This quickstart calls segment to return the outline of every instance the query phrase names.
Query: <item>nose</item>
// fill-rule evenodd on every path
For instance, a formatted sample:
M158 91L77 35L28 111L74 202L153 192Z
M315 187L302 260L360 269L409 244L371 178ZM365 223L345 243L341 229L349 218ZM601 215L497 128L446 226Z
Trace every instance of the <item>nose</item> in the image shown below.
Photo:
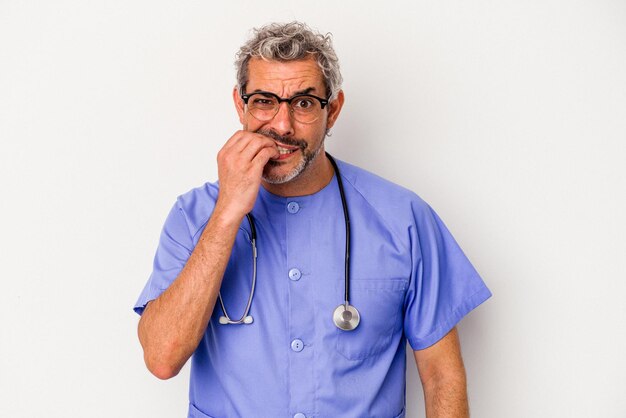
M268 121L268 127L273 129L277 133L282 136L291 136L295 134L294 130L293 119L291 109L288 102L282 102L279 106L278 111L272 120Z

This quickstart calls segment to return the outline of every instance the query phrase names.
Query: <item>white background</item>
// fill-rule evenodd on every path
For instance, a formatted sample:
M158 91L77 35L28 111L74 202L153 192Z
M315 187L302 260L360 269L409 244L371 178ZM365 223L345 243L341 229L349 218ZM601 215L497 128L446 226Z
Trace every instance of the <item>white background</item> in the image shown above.
M302 20L321 31L333 33L345 80L346 105L327 147L339 158L361 166L416 191L438 211L495 295L459 324L474 418L626 417L626 331L626 218L626 2L615 0L507 0L379 2L335 1L296 2L122 1L0 1L0 324L0 417L183 417L187 406L188 368L172 381L157 381L144 367L136 333L137 316L130 310L149 274L161 226L177 195L216 177L215 153L239 125L231 100L234 54L253 27L272 21ZM408 417L424 417L420 383L411 360L408 371Z

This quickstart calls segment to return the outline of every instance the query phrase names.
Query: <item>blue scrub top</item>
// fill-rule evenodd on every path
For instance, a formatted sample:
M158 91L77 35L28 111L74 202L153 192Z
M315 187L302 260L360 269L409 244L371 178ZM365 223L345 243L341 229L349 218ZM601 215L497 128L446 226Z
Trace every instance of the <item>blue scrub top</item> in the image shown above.
M255 321L248 325L219 325L221 309L217 303L204 336L192 357L188 417L200 418L255 417L316 418L329 417L405 417L405 349L407 339L414 351L428 347L443 337L469 312L492 295L436 213L414 193L354 166L337 160L343 181L351 222L351 269L350 302L360 311L361 323L357 329L349 332L340 330L332 322L333 311L344 299L345 225L336 177L323 189L312 195L289 198L274 195L261 188L252 214L257 228L258 274L256 289L250 312ZM134 308L140 315L147 303L160 295L179 274L204 230L216 202L218 183L208 183L179 197L166 220L155 257L153 271ZM249 224L243 219L224 277L221 292L229 316L238 319L243 313L251 287L252 261Z

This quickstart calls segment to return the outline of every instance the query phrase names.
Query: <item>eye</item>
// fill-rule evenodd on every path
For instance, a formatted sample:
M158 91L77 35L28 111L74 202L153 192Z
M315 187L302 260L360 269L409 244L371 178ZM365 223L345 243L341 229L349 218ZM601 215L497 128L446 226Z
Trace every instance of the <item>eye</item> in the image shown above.
M249 106L256 108L272 108L276 105L276 101L274 98L266 96L260 95L253 95L252 97L251 95L249 102Z
M253 104L256 105L271 105L273 102L274 101L270 99L256 98L253 100Z
M309 97L299 97L294 99L292 103L292 107L296 110L309 110L315 107L315 102L313 98Z

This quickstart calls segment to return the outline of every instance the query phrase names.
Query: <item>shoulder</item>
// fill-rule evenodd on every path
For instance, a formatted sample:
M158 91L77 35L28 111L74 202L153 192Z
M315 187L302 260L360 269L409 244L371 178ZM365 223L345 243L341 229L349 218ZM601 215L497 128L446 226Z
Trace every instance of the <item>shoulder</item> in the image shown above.
M389 215L398 216L404 213L413 217L416 212L420 212L429 211L429 206L424 200L413 191L390 181L364 169L342 161L337 161L340 169L341 176L347 188L349 187L379 212L384 215Z
M206 224L212 213L218 196L219 186L217 182L212 183L208 182L198 187L196 187L178 196L175 205L183 214L187 223L192 236L196 235Z

